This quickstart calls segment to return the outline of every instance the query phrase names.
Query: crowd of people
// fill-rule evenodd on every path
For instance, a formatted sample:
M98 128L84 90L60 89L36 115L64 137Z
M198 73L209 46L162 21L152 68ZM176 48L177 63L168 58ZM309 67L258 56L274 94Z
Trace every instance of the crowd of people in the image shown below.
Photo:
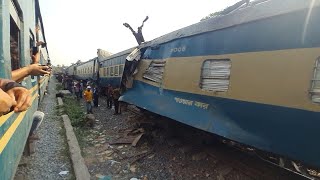
M107 99L107 108L111 110L113 106L115 111L113 115L117 115L121 113L121 111L120 104L118 100L120 96L120 89L116 87L116 88L112 87L109 83L106 88L100 88L97 84L92 81L86 80L74 80L70 77L66 76L62 78L62 86L63 86L65 90L69 90L72 94L74 94L76 98L78 101L83 98L85 100L86 104L86 108L87 114L93 114L93 110L92 112L93 107L97 107L100 106L99 103L99 98L101 94L106 95Z

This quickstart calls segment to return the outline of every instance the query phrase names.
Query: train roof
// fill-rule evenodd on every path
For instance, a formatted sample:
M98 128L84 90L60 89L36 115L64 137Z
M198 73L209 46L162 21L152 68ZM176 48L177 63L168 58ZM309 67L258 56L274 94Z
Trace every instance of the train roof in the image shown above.
M83 62L82 62L79 64L73 64L68 67L69 68L75 66L80 66L95 60L98 58L96 57L94 58L93 58L87 61Z
M135 48L135 47L131 48L130 48L126 50L122 51L107 57L100 61L101 62L107 61L107 60L115 58L126 54L130 54Z
M173 40L207 32L214 31L238 25L271 17L285 14L291 12L307 9L311 7L320 6L320 0L257 0L252 2L247 5L244 4L227 14L211 18L172 32L162 36L150 41L143 43L142 47L152 46L168 42Z

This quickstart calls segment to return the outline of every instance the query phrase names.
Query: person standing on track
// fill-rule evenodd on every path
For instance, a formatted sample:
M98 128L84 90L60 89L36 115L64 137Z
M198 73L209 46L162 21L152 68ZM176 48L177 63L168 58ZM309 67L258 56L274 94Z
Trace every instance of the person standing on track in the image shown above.
M98 107L99 105L98 106L99 102L98 104L99 97L99 93L97 85L94 85L93 92L93 99L94 107Z
M107 108L110 109L112 108L112 97L113 89L111 85L109 84L108 83L106 91L107 99Z
M114 89L112 94L115 110L114 115L117 115L121 113L121 111L119 107L119 102L118 100L120 96L120 88L115 88L117 89Z
M92 106L93 94L91 90L91 86L87 86L87 88L84 92L83 94L86 102L87 114L93 114L92 110Z

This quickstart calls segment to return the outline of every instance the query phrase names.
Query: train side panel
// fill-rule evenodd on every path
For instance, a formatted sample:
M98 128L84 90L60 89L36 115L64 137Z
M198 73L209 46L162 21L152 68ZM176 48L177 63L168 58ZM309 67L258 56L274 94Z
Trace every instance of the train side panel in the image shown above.
M147 47L137 69L138 73L134 76L133 87L128 89L122 96L121 100L189 125L260 149L282 155L305 163L312 166L320 167L320 146L315 143L320 135L318 128L320 124L320 105L312 99L310 92L315 76L316 63L320 56L320 39L318 35L319 30L320 8L317 6L312 8L312 12L308 20L308 25L306 30L305 21L309 10L305 9L284 14L222 29L215 31L174 39L166 43L160 44L156 47ZM219 64L218 70L221 63L227 62L229 69L221 71L206 71L206 62ZM219 78L206 84L207 80L213 73L218 74ZM227 71L226 86L219 84ZM218 88L219 90L212 89L208 91L207 87L212 88Z

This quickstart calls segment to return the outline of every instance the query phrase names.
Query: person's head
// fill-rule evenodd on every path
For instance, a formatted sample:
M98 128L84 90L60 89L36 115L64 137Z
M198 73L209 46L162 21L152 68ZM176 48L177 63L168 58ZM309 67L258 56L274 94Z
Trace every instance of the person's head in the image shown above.
M90 91L91 90L91 86L87 86L87 90Z

